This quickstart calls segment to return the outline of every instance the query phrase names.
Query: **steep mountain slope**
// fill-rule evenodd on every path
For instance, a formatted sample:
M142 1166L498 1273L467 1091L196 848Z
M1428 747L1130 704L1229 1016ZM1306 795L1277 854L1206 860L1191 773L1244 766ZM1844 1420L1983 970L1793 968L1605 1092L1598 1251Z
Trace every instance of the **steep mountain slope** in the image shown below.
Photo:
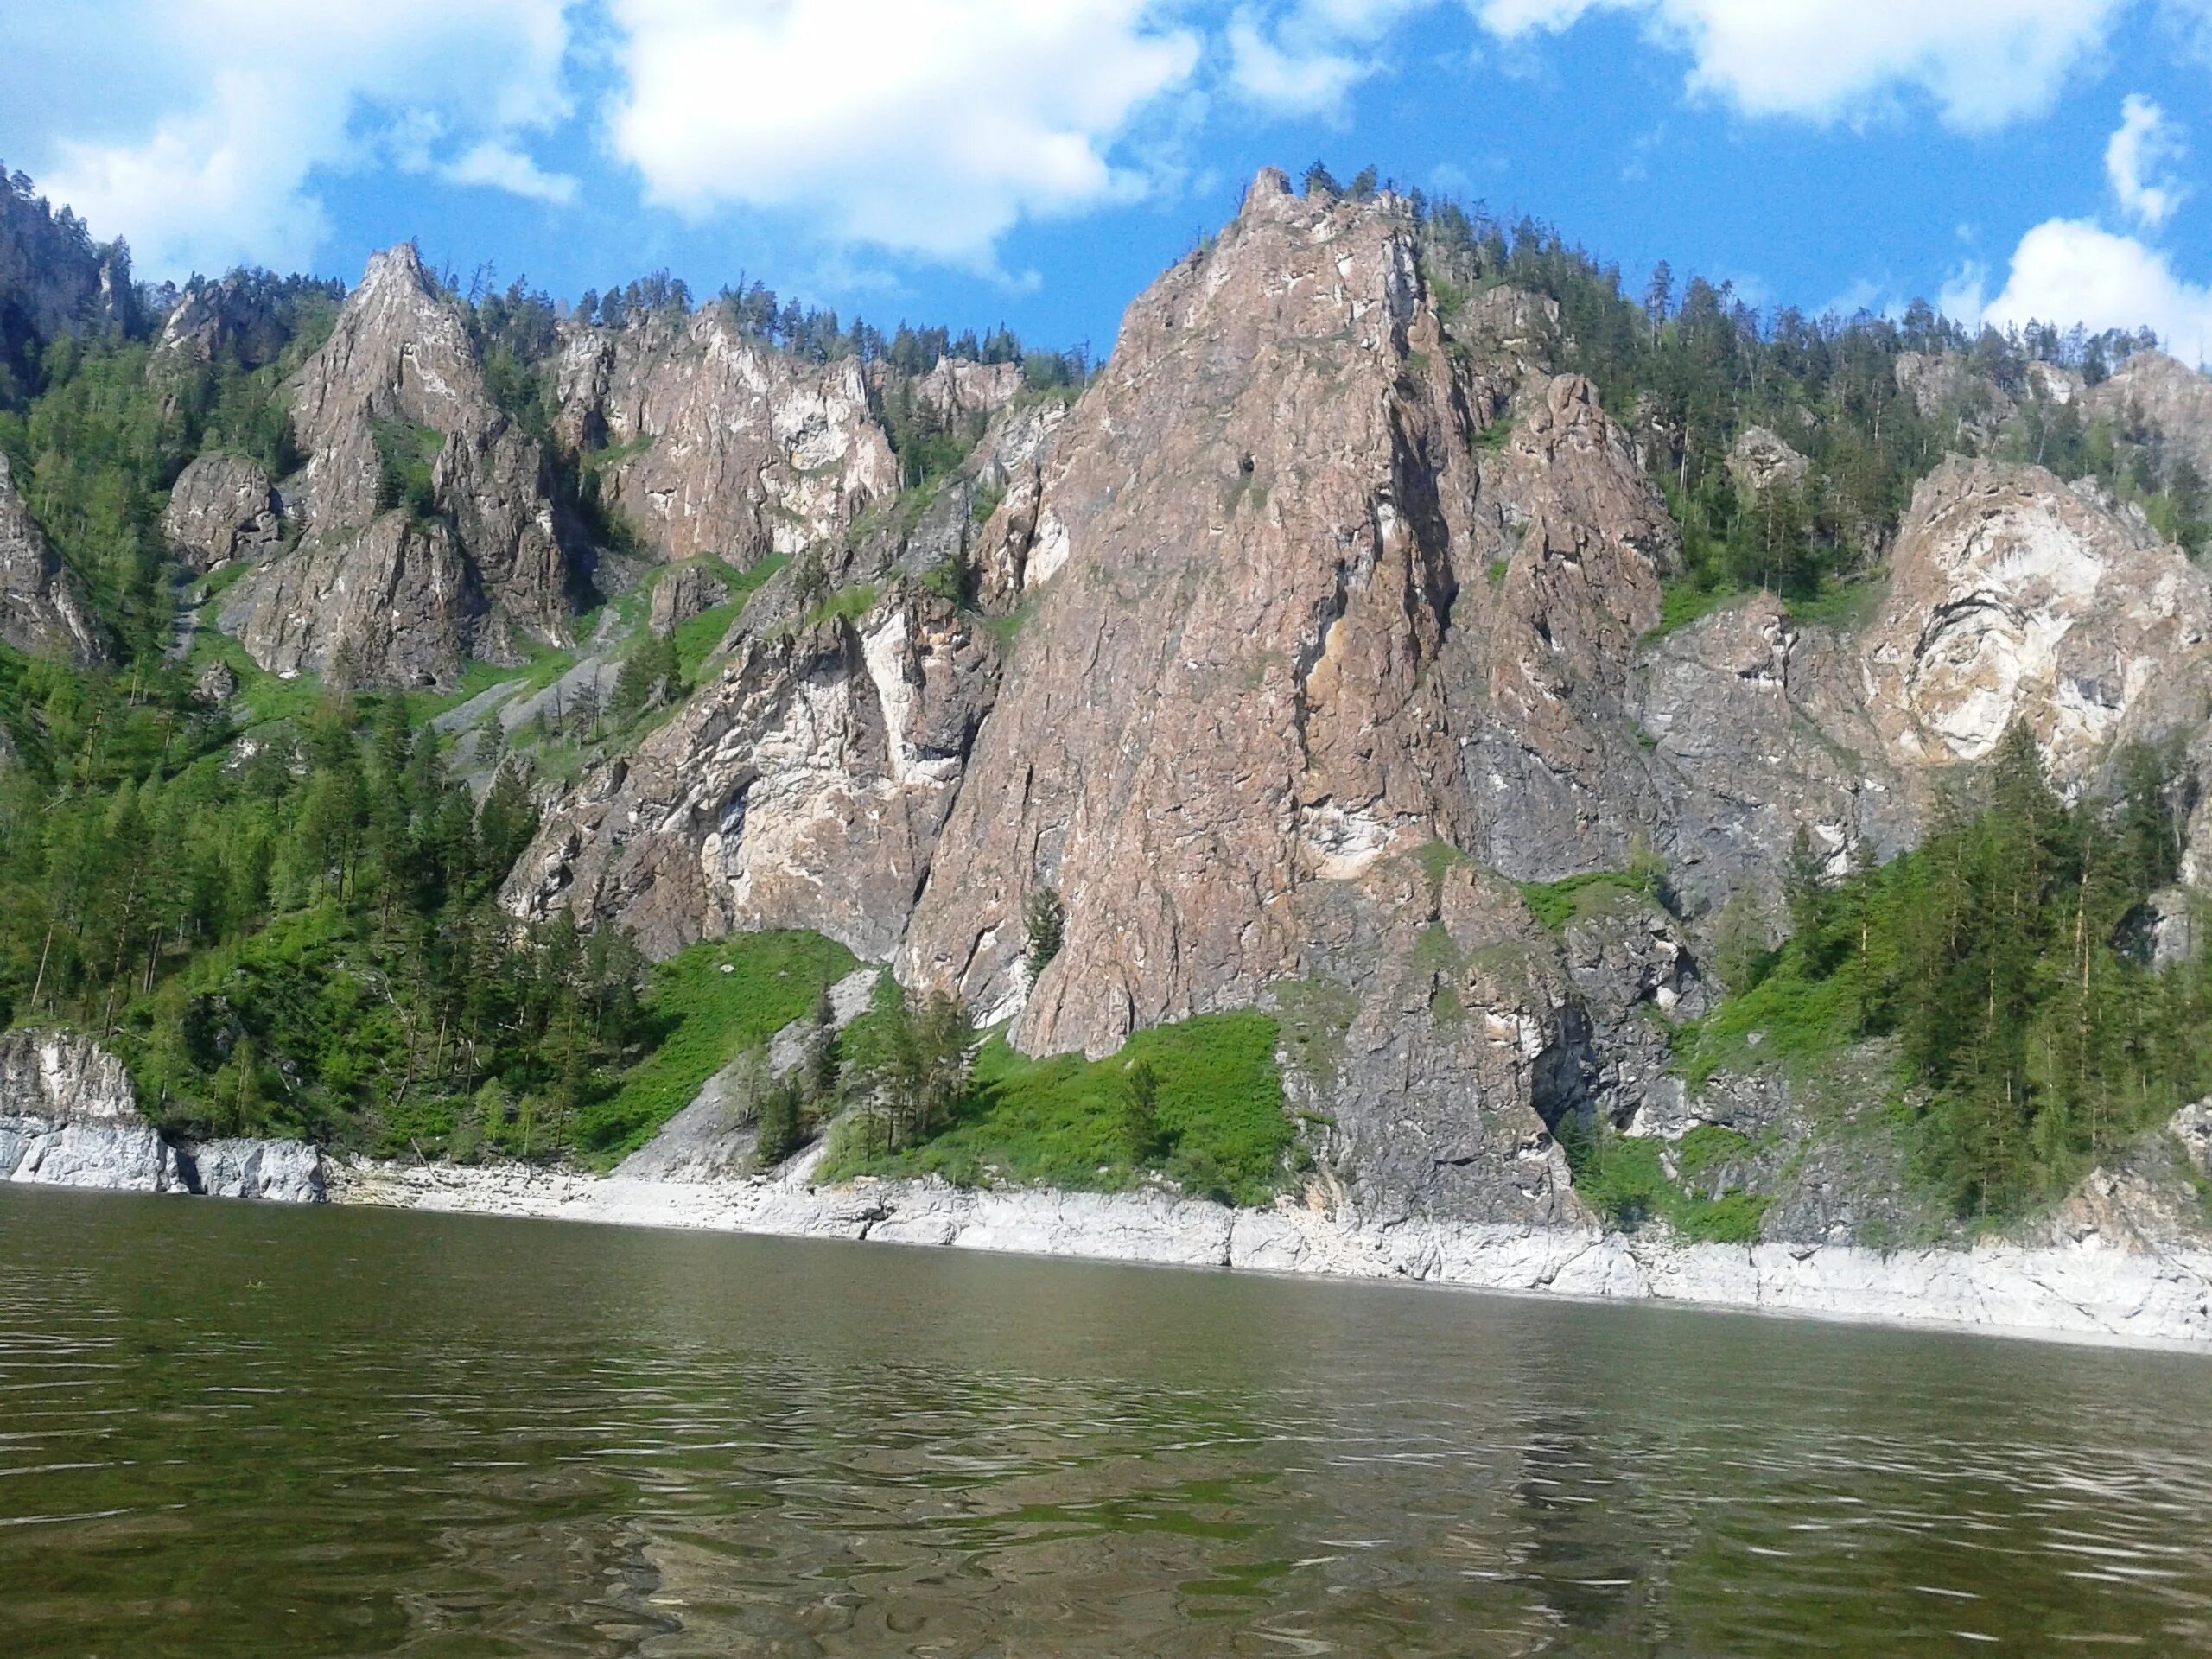
M2062 783L2088 785L2124 743L2201 728L2204 588L2196 569L2129 513L2033 467L1955 463L1922 484L1893 552L1885 601L1870 626L1837 632L1756 596L1653 639L1677 538L1661 495L1587 381L1554 374L1558 309L1505 289L1442 309L1403 204L1297 195L1268 173L1217 242L1174 268L1129 309L1113 360L1064 418L1033 434L1008 410L951 493L996 504L979 529L963 512L832 549L829 575L858 602L809 614L773 582L734 632L729 664L677 720L559 804L509 888L518 909L631 924L654 951L747 926L817 926L919 987L950 989L1029 1052L1109 1053L1136 1029L1256 1005L1283 1019L1289 1088L1325 1169L1365 1207L1537 1221L1579 1212L1553 1135L1573 1123L1702 1122L1667 1075L1667 1026L1710 1005L1695 957L1725 903L1745 894L1773 928L1801 840L1835 874L1916 843L1949 778L2023 723ZM1665 868L1687 925L1618 881L1551 931L1512 883L1588 880L1645 860ZM1058 952L1038 973L1026 918L1042 897L1064 916ZM922 590L970 588L994 622Z
M262 666L282 675L342 671L341 677L416 685L451 682L466 658L513 661L526 641L565 642L578 595L589 577L589 544L556 495L544 451L493 403L460 307L438 291L410 245L378 255L340 314L335 331L291 383L291 416L296 441L308 459L300 476L285 483L286 505L302 530L297 546L254 569L231 591L219 620Z
M791 555L838 534L871 505L895 495L899 472L889 445L872 416L861 365L855 359L814 366L743 339L715 306L689 318L654 312L618 328L573 327L563 343L555 374L559 436L573 450L589 453L603 501L627 517L659 556L677 561L708 553L744 569L775 553Z
M1535 1225L1666 1213L1732 1237L1840 1238L1951 1225L1883 1104L1899 1084L1901 978L1873 957L1912 948L1910 850L1931 842L1990 881L2085 848L2074 897L2004 888L2048 932L2071 901L2065 970L2035 982L2080 988L2064 1090L2148 1042L2091 996L2197 1007L2200 887L2212 877L2212 587L2187 553L2211 383L2152 353L2105 378L1927 327L1922 352L1849 329L1759 343L1707 292L1656 322L1555 245L1518 247L1396 196L1299 193L1263 172L1235 221L1139 296L1096 376L780 321L772 298L630 300L569 320L543 295L459 301L404 247L378 257L353 295L262 273L194 287L151 337L100 359L130 409L158 577L189 587L262 670L366 693L359 704L269 686L226 644L179 630L169 704L142 707L137 661L119 714L0 658L57 802L130 776L98 822L141 826L180 767L247 831L192 879L231 950L290 914L307 936L334 881L363 938L301 969L305 985L416 954L423 1029L324 1071L302 1026L270 1086L412 1123L463 1147L557 1118L572 1148L613 1149L659 1120L583 1072L639 1058L623 930L655 959L764 930L810 930L1003 1033L993 1066L1082 1054L1103 1090L1171 1024L1221 1015L1270 1040L1297 1139L1268 1104L1267 1178L1364 1214ZM175 1001L163 970L216 973L129 864L56 886L39 834L16 836L18 992L51 1003L44 946L99 928L67 969L88 1022L123 1001L205 1087L251 1096L257 1061L201 1039L234 1013ZM0 467L0 640L90 661L105 636ZM526 1106L478 1098L476 1010L459 988L505 953L531 965L518 1007L568 1010L566 1057L500 1051ZM2005 763L2027 842L1965 833ZM392 688L453 689L466 676L418 748ZM1758 347L1765 373L1726 407L1730 354ZM117 719L147 756L111 763L97 736ZM429 893L447 908L409 934L391 914ZM2139 1067L2126 1122L2146 1124L2154 1088ZM73 484L48 442L38 490ZM422 814L402 827L363 779ZM444 1071L427 1108L419 1046ZM362 846L391 889L362 892Z

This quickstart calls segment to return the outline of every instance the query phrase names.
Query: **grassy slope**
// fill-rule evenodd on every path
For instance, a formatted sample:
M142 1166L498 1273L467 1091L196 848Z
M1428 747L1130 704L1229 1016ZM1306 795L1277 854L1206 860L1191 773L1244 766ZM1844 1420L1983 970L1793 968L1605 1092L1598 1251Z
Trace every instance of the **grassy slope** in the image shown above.
M815 1008L823 989L859 966L845 948L811 932L782 931L741 935L695 947L655 967L647 993L648 1005L663 1023L664 1034L656 1049L628 1073L616 1094L582 1110L576 1123L576 1142L593 1162L611 1165L646 1142L723 1065Z
M959 1185L1020 1184L1092 1191L1122 1191L1136 1184L1146 1168L1158 1168L1188 1191L1247 1205L1264 1203L1283 1186L1294 1140L1275 1065L1276 1023L1263 1014L1245 1013L1203 1016L1134 1035L1116 1055L1094 1063L1074 1054L1033 1059L1018 1054L997 1034L985 1043L976 1062L974 1090L950 1128L921 1146L880 1157L841 1160L836 1173L940 1174ZM1140 1164L1125 1126L1126 1072L1139 1060L1149 1061L1158 1075L1159 1154Z

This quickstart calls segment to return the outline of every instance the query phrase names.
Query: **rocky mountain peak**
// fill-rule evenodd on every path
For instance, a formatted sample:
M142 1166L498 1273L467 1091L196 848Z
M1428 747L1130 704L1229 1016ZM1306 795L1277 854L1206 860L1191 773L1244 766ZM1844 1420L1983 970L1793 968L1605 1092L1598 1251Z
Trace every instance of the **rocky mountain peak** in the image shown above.
M512 660L524 639L563 642L591 558L581 530L558 504L546 454L493 402L462 308L440 289L410 244L375 255L326 341L291 381L293 429L308 463L284 492L303 529L299 546L256 571L231 593L220 620L264 666L283 674L343 666L348 677L415 685L450 681L468 656Z

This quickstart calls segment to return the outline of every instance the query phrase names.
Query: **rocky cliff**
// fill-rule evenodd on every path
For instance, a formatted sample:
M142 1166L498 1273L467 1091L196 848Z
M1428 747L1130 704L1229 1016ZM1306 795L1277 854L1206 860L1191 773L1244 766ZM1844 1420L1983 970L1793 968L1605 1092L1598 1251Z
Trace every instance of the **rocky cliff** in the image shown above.
M629 522L659 556L674 561L709 554L741 569L775 553L795 554L841 532L870 506L896 494L899 471L886 435L870 414L868 386L855 359L817 366L758 345L738 334L718 306L693 315L647 315L621 327L575 327L564 340L555 373L560 440L585 458L604 501Z
M0 642L32 655L57 656L85 663L99 663L105 654L100 627L83 586L64 566L30 515L4 454L0 454Z
M1674 1136L1732 1113L1770 1138L1812 1132L1804 1104L1759 1085L1696 1106L1669 1075L1668 1028L1712 1004L1700 950L1722 905L1743 894L1771 928L1800 837L1837 873L1916 844L1949 777L2023 723L2067 788L2094 788L2121 742L2199 733L2208 599L2202 575L2133 511L2035 467L1955 461L1919 486L1870 621L1821 627L1757 594L1677 630L1657 629L1677 535L1632 443L1586 380L1555 374L1558 308L1506 288L1441 305L1403 204L1297 195L1270 172L1217 241L1176 265L1129 308L1112 360L1071 408L1006 397L959 475L884 523L866 427L823 416L817 506L783 518L840 603L813 604L779 575L734 626L721 670L674 721L562 798L511 883L514 907L629 924L656 953L747 926L817 926L915 985L954 990L1029 1052L1111 1052L1135 1030L1209 1011L1262 1007L1282 1022L1287 1084L1328 1186L1370 1213L1432 1213L1523 1224L1582 1217L1555 1135L1571 1118ZM563 361L569 442L602 444L613 468L690 467L615 483L677 554L711 546L745 559L781 546L761 516L772 494L713 470L710 409L759 476L777 477L776 376L709 322L579 332ZM1850 1207L1886 1173L1801 1159L1777 1226L1821 1239L1878 1218ZM1672 911L1625 885L1593 888L1564 925L1534 916L1517 885L1591 877L1642 861L1667 871ZM2002 404L1934 357L1898 370L1906 393L1967 418L2001 419ZM1737 445L1740 486L1754 493L1800 481L1805 457L1763 429ZM1035 974L1024 913L1044 893L1065 912L1059 952ZM981 412L1001 389L948 370L916 390Z
M302 1142L232 1139L197 1143L169 1141L141 1114L133 1084L123 1063L87 1037L63 1031L20 1027L0 1035L0 1182L156 1193L175 1192L288 1202L321 1202L325 1196L320 1154Z
M301 529L298 545L257 567L229 591L219 621L262 666L283 676L307 671L408 686L449 683L470 657L512 662L528 641L563 643L591 569L589 542L558 497L544 450L492 401L462 309L439 290L410 245L376 257L327 340L289 385L294 438L308 460L299 476L283 484L284 506Z

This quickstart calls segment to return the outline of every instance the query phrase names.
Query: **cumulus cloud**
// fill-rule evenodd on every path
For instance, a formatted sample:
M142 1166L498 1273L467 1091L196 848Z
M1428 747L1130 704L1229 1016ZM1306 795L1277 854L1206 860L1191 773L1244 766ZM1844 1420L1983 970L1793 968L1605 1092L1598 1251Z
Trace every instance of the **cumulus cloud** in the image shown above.
M2093 330L2152 327L2175 354L2196 362L2212 345L2212 287L2191 283L2177 272L2164 252L2083 219L2050 219L2027 232L2012 256L2007 285L1993 298L1981 304L1975 283L1965 283L1946 291L1947 309L2001 327L2041 321L2064 327L2080 321Z
M2124 99L2121 126L2110 137L2106 153L2106 168L2112 189L2124 213L2147 228L2156 230L2170 218L2187 192L2164 170L2180 159L2183 152L2181 132L2154 101L2139 94L2131 94Z
M551 200L563 200L575 184L539 170L520 149L521 137L567 115L561 67L569 36L564 0L324 0L311 8L290 0L96 0L69 9L73 35L37 31L0 79L10 102L28 80L60 79L81 90L74 106L48 109L52 132L47 154L29 156L49 196L71 204L102 234L126 233L148 272L177 275L249 261L291 267L308 264L327 229L327 215L310 181L318 170L340 171L413 150L445 176ZM81 44L101 59L99 73L76 54ZM125 89L111 104L100 101L110 85Z
M556 205L565 205L574 200L579 185L574 176L543 171L533 160L505 141L486 139L438 169L442 177L454 183L495 188L518 196Z
M2108 27L2130 0L1468 0L1481 23L1505 39L1567 29L1592 12L1616 11L1636 15L1656 37L1688 51L1693 60L1691 86L1757 116L1789 115L1827 121L1877 111L1904 91L1932 97L1948 123L1967 130L1988 130L2048 107L2069 70L2100 45Z
M1434 0L1301 0L1266 17L1255 6L1240 6L1230 17L1225 37L1228 52L1228 87L1243 102L1273 114L1341 119L1349 92L1382 68L1372 50L1382 35L1400 19Z
M1146 106L1192 79L1202 44L1191 30L1154 23L1145 0L1070 0L1011 7L982 0L610 0L622 86L607 114L613 149L641 174L649 201L699 217L729 204L805 210L831 237L987 268L997 238L1021 217L1073 212L1141 193L1141 177L1110 159L1116 142Z

